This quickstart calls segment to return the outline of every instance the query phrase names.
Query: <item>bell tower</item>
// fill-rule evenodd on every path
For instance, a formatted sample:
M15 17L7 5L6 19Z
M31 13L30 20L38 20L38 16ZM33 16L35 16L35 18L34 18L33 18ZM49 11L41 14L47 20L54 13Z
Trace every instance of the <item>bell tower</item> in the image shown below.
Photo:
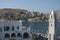
M55 40L55 19L54 15L55 17L53 9L49 17L49 26L48 30L49 30L48 36L48 40Z

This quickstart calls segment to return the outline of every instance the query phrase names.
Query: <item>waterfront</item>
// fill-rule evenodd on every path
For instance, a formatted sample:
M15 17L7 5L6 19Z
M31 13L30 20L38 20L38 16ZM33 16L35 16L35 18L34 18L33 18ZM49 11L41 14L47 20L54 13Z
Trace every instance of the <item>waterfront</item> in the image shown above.
M32 32L36 31L36 33L38 29L40 33L41 32L43 31L44 33L48 32L49 23L47 22L30 22L32 23L27 22L23 22L23 26L28 26L26 27L30 26L31 27L31 31L34 31ZM60 22L56 22L56 33L59 37L60 35Z

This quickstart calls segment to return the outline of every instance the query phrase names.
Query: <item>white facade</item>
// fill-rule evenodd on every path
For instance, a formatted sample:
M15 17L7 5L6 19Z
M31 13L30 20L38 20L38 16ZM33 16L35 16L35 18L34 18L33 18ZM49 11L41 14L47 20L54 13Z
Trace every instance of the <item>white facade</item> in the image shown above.
M49 29L48 40L56 40L55 35L55 15L53 9L49 17Z
M8 21L8 20L0 20L0 40L9 40L9 39L22 40L24 36L24 35L26 36L27 35L28 38L28 35L30 36L30 30L27 29L23 30L23 28L22 28L22 21ZM24 33L26 33L24 34ZM25 34L27 34L25 35Z

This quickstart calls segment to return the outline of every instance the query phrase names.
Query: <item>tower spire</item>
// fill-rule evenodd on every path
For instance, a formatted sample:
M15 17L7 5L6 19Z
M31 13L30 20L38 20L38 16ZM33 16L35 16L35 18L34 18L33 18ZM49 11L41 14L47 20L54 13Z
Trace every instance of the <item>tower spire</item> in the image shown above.
M54 11L52 9L51 14L54 14Z
M54 12L52 9L50 16L49 17L49 29L48 40L55 40L55 19L54 15L55 17Z

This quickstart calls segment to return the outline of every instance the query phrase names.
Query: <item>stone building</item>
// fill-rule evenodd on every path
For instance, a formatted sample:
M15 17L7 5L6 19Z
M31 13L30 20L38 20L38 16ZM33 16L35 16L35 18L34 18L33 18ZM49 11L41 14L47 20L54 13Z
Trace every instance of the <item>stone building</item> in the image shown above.
M22 27L22 21L21 20L17 21L12 21L1 19L0 22L0 40L21 40L26 39L30 37L31 37L30 30L30 28Z

